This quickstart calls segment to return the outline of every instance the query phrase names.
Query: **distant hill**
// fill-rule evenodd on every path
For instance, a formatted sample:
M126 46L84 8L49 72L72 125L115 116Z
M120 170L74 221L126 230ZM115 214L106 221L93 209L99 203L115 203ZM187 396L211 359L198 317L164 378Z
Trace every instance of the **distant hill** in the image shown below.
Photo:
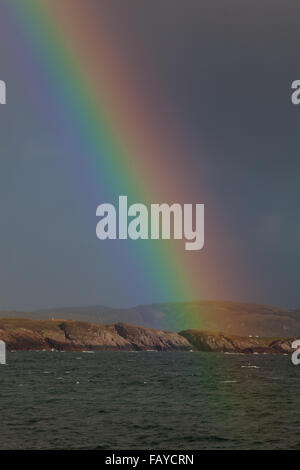
M16 312L0 311L0 318L18 318L42 319L47 320L52 318L68 320L87 321L94 323L107 324L122 322L152 328L175 331L194 329L210 331L222 331L223 333L244 336L291 337L300 335L300 310L290 310L277 307L262 305L229 301L197 301L199 302L167 303L144 305L126 309L119 309L102 306L81 307L54 309L48 309L32 312Z

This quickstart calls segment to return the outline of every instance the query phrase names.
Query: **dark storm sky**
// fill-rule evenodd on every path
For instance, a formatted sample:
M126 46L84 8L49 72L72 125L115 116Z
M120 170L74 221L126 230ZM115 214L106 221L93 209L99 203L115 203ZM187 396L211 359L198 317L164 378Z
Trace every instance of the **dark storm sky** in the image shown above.
M199 200L197 180L204 176L218 210L221 224L225 224L240 265L238 271L243 273L241 285L226 292L221 288L216 297L293 307L300 307L300 290L298 286L300 270L300 197L300 108L291 104L291 81L300 78L299 46L300 42L299 3L295 1L204 1L200 0L147 2L138 0L112 1L107 2L110 18L125 31L136 51L148 65L172 107L174 117L188 140L193 151L184 156L187 168L193 168L190 178L195 201ZM128 305L172 299L151 298L124 265L127 258L118 243L109 249L117 253L121 271L126 280L116 296L115 276L106 272L107 262L98 254L99 246L94 234L96 198L88 209L82 208L87 220L83 220L79 207L88 203L78 195L59 170L64 149L62 136L56 134L55 127L45 125L56 115L51 107L44 123L34 114L22 88L23 78L17 71L26 66L26 59L21 67L22 46L13 40L16 34L0 7L0 79L5 79L8 87L8 105L0 107L0 210L1 220L0 243L0 308L27 309L52 306L104 304L111 305ZM102 14L95 1L87 1L97 14ZM207 297L213 298L214 293L208 289ZM233 268L228 264L228 277Z

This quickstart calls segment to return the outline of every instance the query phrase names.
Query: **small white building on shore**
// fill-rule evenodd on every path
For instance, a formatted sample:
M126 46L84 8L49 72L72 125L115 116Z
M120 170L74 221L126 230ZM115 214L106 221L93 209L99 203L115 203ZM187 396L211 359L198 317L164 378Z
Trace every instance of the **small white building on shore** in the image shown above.
M4 341L0 340L0 365L3 364L5 365L6 363L6 345Z

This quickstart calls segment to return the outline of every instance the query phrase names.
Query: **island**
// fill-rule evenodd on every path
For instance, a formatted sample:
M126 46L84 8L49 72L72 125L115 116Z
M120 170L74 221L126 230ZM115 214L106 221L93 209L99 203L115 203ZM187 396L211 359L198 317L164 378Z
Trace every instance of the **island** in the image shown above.
M90 322L54 319L50 320L36 320L17 318L0 318L0 339L6 343L7 350L43 350L76 351L88 350L99 351L195 351L233 353L265 353L276 354L293 352L292 343L296 338L275 338L231 335L219 332L190 329L179 332L164 331L159 329L142 327L120 322L110 325L95 324Z

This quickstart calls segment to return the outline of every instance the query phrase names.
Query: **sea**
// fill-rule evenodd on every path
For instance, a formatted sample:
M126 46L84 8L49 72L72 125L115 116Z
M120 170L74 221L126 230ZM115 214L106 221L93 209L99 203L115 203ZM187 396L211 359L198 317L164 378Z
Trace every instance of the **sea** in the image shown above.
M249 449L300 449L300 366L294 366L289 355L230 354L195 352L60 352L56 351L18 352L7 353L7 365L0 365L0 449L69 449L156 450Z

